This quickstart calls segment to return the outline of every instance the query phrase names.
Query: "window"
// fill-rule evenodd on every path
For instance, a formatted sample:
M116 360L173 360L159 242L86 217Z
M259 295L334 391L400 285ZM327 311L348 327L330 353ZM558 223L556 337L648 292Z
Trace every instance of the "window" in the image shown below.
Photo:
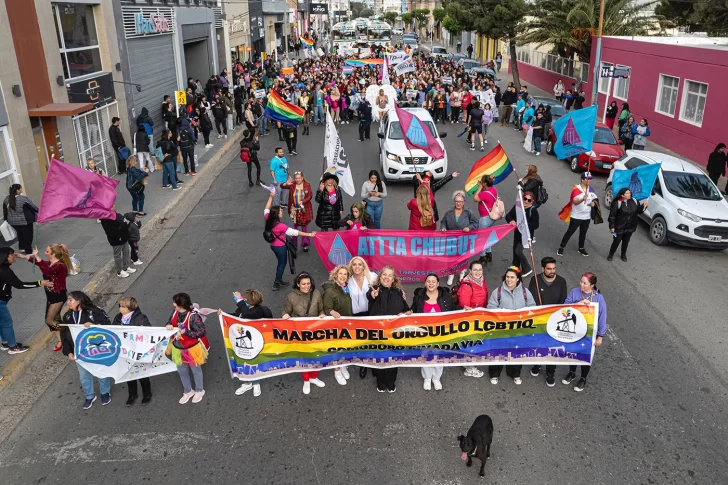
M393 121L389 126L389 140L400 140L404 139L401 128L399 121ZM431 135L436 138L438 137L437 132L432 122L430 120L421 122L429 129Z
M8 193L10 186L15 183L18 183L18 176L16 170L8 132L6 127L0 127L0 190L5 191L1 193Z
M676 106L676 102L678 94L679 78L661 74L657 95L655 111L674 118Z
M680 120L699 126L702 125L707 95L708 85L700 82L685 80L683 94L681 104Z
M600 68L599 79L599 85L598 89L599 93L608 95L611 83L611 77L602 77ZM608 68L614 65L610 63L602 62L601 64L601 68Z
M623 101L627 101L629 88L630 77L626 78L614 78L614 88L613 95L614 97ZM617 65L617 67L621 67L630 69L630 76L631 74L631 69L627 66Z
M639 158L633 157L632 157L625 163L625 167L630 170L646 164L646 162Z
M723 197L708 177L702 173L698 174L682 172L669 172L663 171L663 177L667 190L674 195L684 199L690 199L716 201L722 201Z
M53 11L65 79L71 79L97 72L102 70L101 60L97 34L94 21L93 6L80 4L53 4Z

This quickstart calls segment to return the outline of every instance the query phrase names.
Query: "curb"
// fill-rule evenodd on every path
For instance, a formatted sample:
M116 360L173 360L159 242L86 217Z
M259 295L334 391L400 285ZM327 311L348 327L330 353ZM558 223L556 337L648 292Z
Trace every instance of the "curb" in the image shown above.
M205 165L206 170L199 172L197 176L189 179L185 184L185 190L179 191L162 209L143 225L141 233L146 246L153 249L147 253L145 265L139 268L137 272L129 278L121 280L115 277L114 260L110 259L102 268L97 271L90 282L82 289L96 304L100 308L108 308L111 300L127 291L140 275L144 273L149 263L153 260L206 193L222 171L233 161L229 156L227 161L220 162L239 141L242 136L242 131L240 136L232 137L221 148ZM2 368L3 379L0 383L0 392L17 380L17 379L41 353L48 351L47 347L55 338L54 334L42 327L27 344L30 348L27 352L18 355Z

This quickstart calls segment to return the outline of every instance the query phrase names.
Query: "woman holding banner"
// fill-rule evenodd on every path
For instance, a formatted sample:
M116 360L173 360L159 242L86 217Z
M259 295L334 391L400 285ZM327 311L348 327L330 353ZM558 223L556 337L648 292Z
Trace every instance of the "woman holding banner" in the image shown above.
M344 265L337 265L331 272L329 276L329 280L322 284L323 292L323 311L326 316L332 316L336 318L349 316L353 316L352 305L352 299L347 285L351 275L348 267ZM351 377L345 365L335 370L335 378L340 385L346 385L346 381Z
M522 279L521 270L515 266L509 266L503 277L503 284L491 293L487 307L489 309L497 309L516 310L537 305L531 293L522 283ZM519 385L523 382L520 377L522 365L506 365L506 371L508 376L513 378L514 384ZM491 384L496 385L504 366L502 365L492 365L488 367Z
M376 282L370 289L367 295L369 302L369 316L389 316L405 314L408 315L412 313L406 301L403 287L392 266L387 265L382 269ZM378 369L376 373L378 392L385 392L394 393L396 390L396 382L398 367L390 368Z
M352 302L352 306L353 316L368 316L369 302L367 296L369 290L378 275L370 270L365 260L359 256L354 256L349 263L350 278L347 285ZM367 367L360 367L359 374L362 379L366 377L367 371Z
M441 231L445 232L450 230L454 230L467 232L478 228L478 219L465 205L466 193L461 190L457 190L453 193L454 207L446 212L440 222ZM447 284L452 285L455 275L453 274L448 277ZM461 280L464 276L464 269L460 276Z
M413 313L434 313L451 311L455 309L450 292L447 288L439 286L439 277L434 273L430 273L426 278L424 287L415 290L411 309ZM443 366L434 366L430 367L422 367L421 371L424 382L424 390L429 391L433 385L435 390L442 390L441 378L443 371Z
M597 336L594 342L595 347L602 345L602 340L608 329L607 324L607 306L604 298L597 288L597 277L594 273L587 272L582 275L580 282L580 287L572 289L563 304L585 304L598 303L598 321ZM573 389L577 392L581 392L585 388L586 382L591 366L589 365L581 365L581 377ZM571 365L568 373L562 381L562 384L567 385L571 383L576 377L576 365Z
M133 297L121 297L118 302L119 313L114 318L113 325L146 326L151 326L148 317L142 313L135 298ZM131 407L138 397L137 382L139 382L141 386L143 398L142 399L142 405L148 404L152 398L150 378L144 377L137 380L132 380L127 382L128 392L128 398L126 404L127 407Z

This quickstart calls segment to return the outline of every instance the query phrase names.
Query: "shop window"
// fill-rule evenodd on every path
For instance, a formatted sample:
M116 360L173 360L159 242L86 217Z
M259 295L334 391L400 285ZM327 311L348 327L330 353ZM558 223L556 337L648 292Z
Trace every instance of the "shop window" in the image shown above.
M71 79L102 71L100 54L93 10L93 6L80 4L52 4L57 36L65 79Z
M703 119L707 95L708 85L700 82L685 80L683 94L681 102L680 120L689 123L699 126L702 126Z
M611 83L611 77L601 77L601 71L600 74L598 89L599 93L604 94L608 96ZM613 63L601 62L601 68L607 68L613 66Z
M614 97L623 101L627 101L628 97L629 89L630 77L626 78L614 78L614 86L613 95ZM629 68L628 66L618 65L616 66L622 68L626 67ZM631 74L631 68L630 70L630 76Z
M657 97L655 111L670 117L674 117L675 113L680 79L679 78L661 74L657 93Z

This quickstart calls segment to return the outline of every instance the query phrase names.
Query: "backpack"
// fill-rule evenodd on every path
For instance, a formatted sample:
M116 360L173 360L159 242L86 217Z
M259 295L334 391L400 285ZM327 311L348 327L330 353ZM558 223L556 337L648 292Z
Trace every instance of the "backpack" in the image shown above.
M189 130L187 129L182 129L179 134L180 138L180 145L184 144L186 142L190 141L190 137Z
M498 306L500 306L501 302L502 289L502 285L498 287L497 292L497 298ZM521 285L523 293L524 301L527 302L527 296L525 287L522 282Z
M504 217L505 213L505 207L504 202L497 196L490 211L488 211L489 215L490 218L495 221L499 220ZM483 200L481 202L487 210L487 206Z
M461 280L455 285L451 288L451 296L453 303L454 306L457 307L461 306L459 300L459 296L458 294L461 287L461 285L466 284L466 285L470 285L472 284L468 281Z
M240 154L240 158L242 162L246 163L250 163L252 159L252 152L249 146L244 145L242 146L241 147Z
M544 184L539 185L539 186L537 190L536 197L536 203L539 205L543 205L547 202L549 197L548 193L543 185Z

